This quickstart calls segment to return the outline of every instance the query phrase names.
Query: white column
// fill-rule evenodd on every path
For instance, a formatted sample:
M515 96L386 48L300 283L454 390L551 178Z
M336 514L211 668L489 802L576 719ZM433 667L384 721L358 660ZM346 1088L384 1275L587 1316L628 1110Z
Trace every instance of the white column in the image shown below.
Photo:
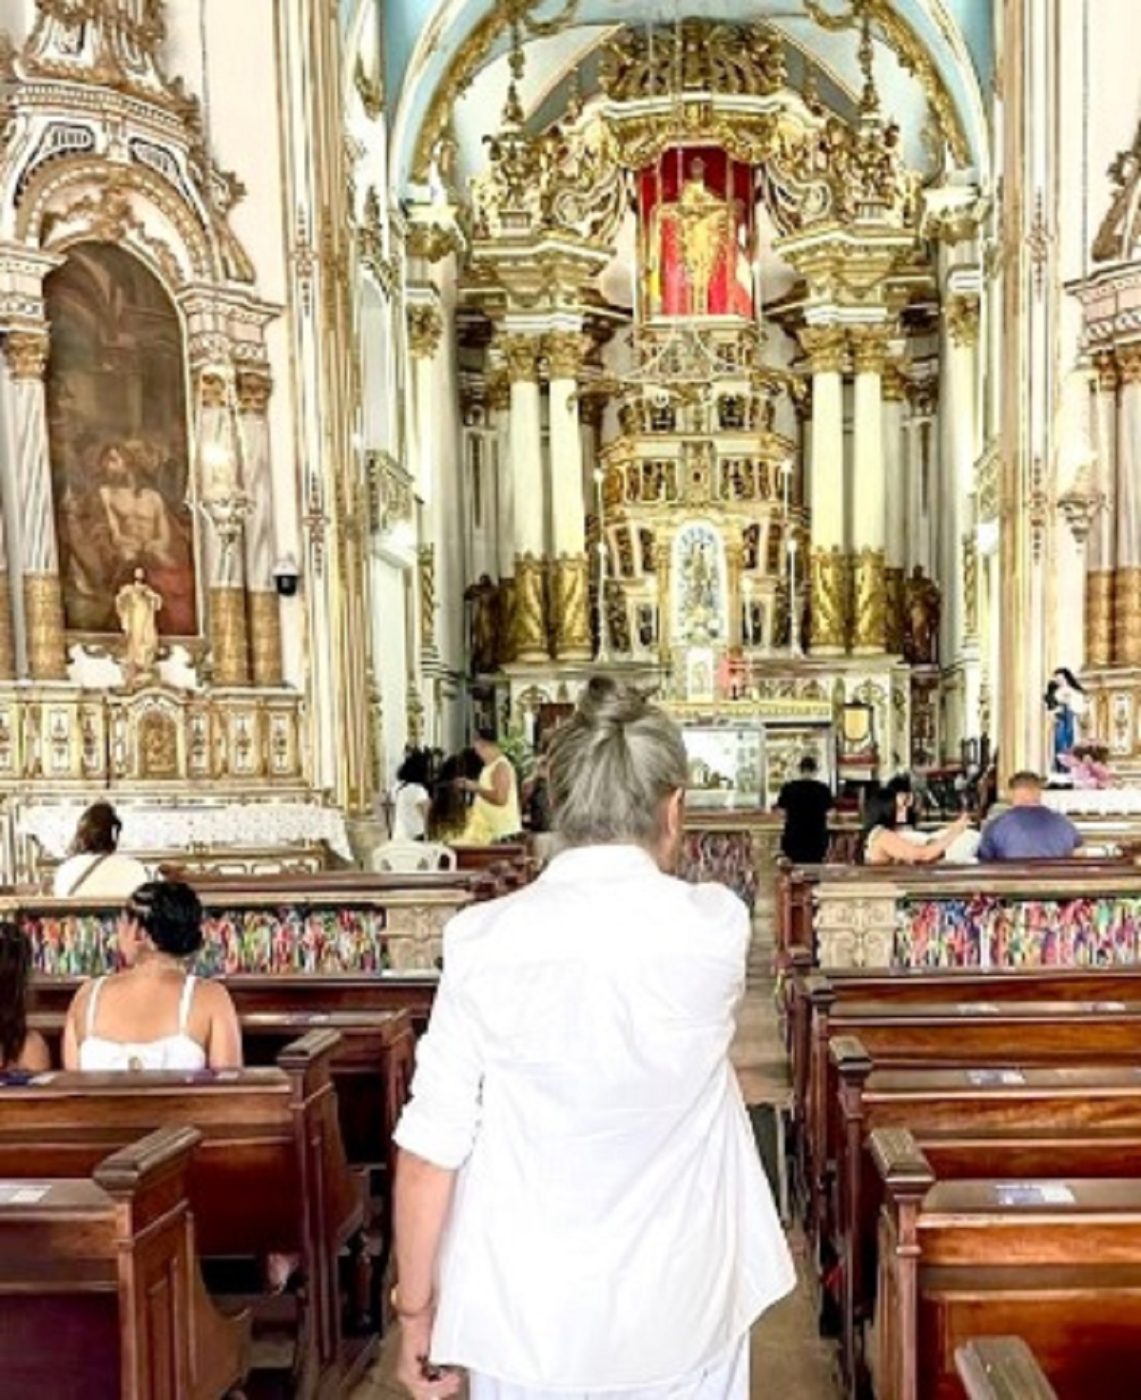
M945 635L952 651L943 658L944 664L961 663L977 639L971 635L965 587L965 538L975 527L973 507L976 378L975 359L978 334L978 301L972 297L951 295L945 311L947 323L944 408L945 438L948 459L945 465L945 558L947 562L944 604L948 623Z
M846 644L848 610L847 563L844 552L843 393L844 336L839 327L811 328L800 334L812 369L812 431L810 473L811 544L810 565L811 595L811 650L818 655L841 654Z
M888 651L898 655L903 649L903 583L907 561L907 537L908 485L905 467L904 408L906 382L897 364L888 367L883 380L883 440L885 507L885 558L884 583L886 618L885 623L885 644Z
M538 346L535 338L524 334L508 334L501 340L511 382L511 451L514 512L514 585L511 612L511 643L515 659L522 662L545 660L548 656L544 583L545 530L540 390L538 376Z
M244 371L237 376L246 488L250 498L250 512L245 535L252 677L254 685L272 687L282 684L283 672L280 608L273 572L275 563L274 514L268 411L271 383L268 372Z
M1112 353L1096 358L1096 391L1094 399L1094 432L1095 466L1091 485L1101 502L1092 521L1087 549L1085 620L1085 663L1087 667L1105 667L1111 664L1113 655L1113 587L1116 562L1116 530L1117 406L1118 374Z
M886 620L884 576L886 511L885 492L884 419L882 377L886 345L883 328L865 328L853 333L855 368L854 416L853 585L853 651L859 654L878 654L885 650Z
M555 653L560 660L582 660L590 657L589 579L585 533L585 508L582 439L577 397L578 377L586 347L585 337L578 331L548 334L544 346L550 375L548 400L553 538L553 562L551 592Z
M1116 507L1116 561L1113 604L1114 616L1114 665L1121 667L1141 667L1141 347L1132 346L1118 351L1120 377Z
M62 596L51 482L44 377L49 347L47 327L10 330L3 341L7 368L7 397L15 448L16 511L19 529L13 535L13 552L20 576L23 628L22 669L34 680L64 679L67 673Z

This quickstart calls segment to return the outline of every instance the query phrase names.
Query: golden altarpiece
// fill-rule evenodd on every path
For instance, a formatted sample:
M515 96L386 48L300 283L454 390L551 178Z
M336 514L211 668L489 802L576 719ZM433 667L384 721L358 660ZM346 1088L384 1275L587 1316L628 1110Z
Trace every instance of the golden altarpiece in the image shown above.
M685 18L674 25L620 30L607 43L591 101L572 90L563 117L539 132L527 127L513 80L486 169L472 181L468 264L460 285L461 330L478 349L465 388L466 421L490 432L500 452L499 555L468 590L476 694L508 704L516 720L573 697L587 670L606 666L659 689L690 729L696 785L710 804L766 803L806 750L858 776L936 760L939 588L905 550L901 479L888 485L888 458L900 469L902 400L912 387L909 339L928 312L936 281L920 235L924 201L873 83L869 26L856 34L866 85L849 121L789 82L782 39L765 25L731 26ZM761 230L793 276L793 291L766 305ZM605 292L619 237L634 245L625 304ZM516 81L526 61L518 45L511 59Z
M51 804L102 790L143 813L134 846L187 845L188 825L176 822L169 804L184 804L194 839L208 845L227 802L245 801L246 844L273 846L281 838L344 838L308 793L301 696L284 683L267 407L273 387L266 351L266 330L282 311L259 296L255 270L229 225L230 210L243 193L239 180L212 163L201 105L163 71L161 7L112 3L81 7L40 4L28 38L0 55L7 118L0 164L0 412L5 458L0 564L0 792L6 795L3 870L26 874L28 850L15 831L57 851L75 815Z

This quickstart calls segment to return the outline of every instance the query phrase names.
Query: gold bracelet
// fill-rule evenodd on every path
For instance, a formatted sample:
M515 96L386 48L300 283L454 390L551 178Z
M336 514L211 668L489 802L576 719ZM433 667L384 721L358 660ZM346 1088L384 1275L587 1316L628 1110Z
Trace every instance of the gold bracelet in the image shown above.
M399 1285L394 1285L390 1292L390 1305L393 1313L402 1320L414 1320L427 1314L434 1309L436 1300L433 1294L425 1305L415 1309L408 1309L401 1305L399 1294Z

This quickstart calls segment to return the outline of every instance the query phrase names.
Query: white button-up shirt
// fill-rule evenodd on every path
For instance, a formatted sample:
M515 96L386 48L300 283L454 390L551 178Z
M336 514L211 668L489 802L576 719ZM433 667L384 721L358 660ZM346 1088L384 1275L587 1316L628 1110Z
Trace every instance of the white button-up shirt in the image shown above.
M664 875L641 848L601 846L564 851L526 890L458 914L445 933L445 967L427 1034L420 1043L412 1097L395 1134L401 1147L446 1169L459 1169L451 1216L442 1242L433 1359L530 1388L595 1390L647 1386L685 1377L724 1357L763 1310L794 1287L794 1272L728 1054L745 976L750 921L744 905L722 885L692 886Z

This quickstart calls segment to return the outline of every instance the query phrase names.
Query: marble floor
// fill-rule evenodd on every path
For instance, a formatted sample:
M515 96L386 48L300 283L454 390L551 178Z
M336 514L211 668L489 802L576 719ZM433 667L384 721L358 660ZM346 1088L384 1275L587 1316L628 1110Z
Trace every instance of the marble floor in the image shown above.
M752 1339L752 1400L769 1400L776 1395L785 1400L835 1400L839 1393L835 1375L835 1347L818 1337L807 1279L807 1263L802 1235L795 1228L789 1235L801 1282L796 1291L765 1315L754 1328ZM740 1014L733 1056L747 1103L768 1103L780 1096L785 1079L785 1057L775 1005L771 972L771 910L762 906L759 912L750 963L748 992ZM405 1393L392 1380L391 1340L369 1378L356 1391L352 1400L394 1400Z

